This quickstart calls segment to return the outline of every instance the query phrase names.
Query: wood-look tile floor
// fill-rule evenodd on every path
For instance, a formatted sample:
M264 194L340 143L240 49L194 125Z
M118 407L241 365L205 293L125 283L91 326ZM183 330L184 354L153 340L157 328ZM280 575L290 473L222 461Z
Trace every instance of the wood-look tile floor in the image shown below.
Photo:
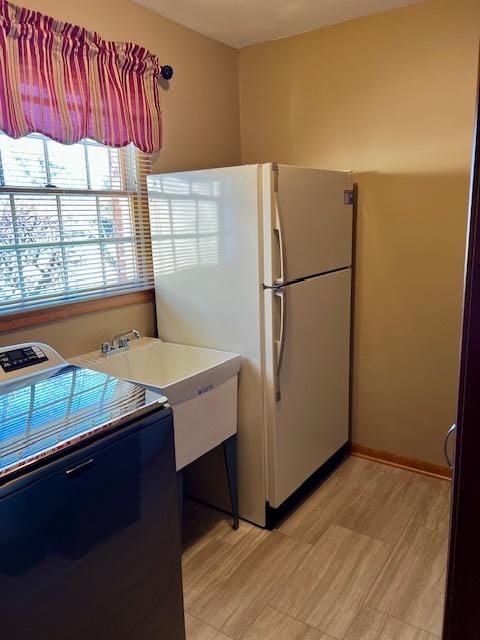
M185 507L183 570L187 640L438 640L441 634L449 516L450 482L351 456L273 531L265 531L243 521L238 532L231 530L229 516L191 500Z

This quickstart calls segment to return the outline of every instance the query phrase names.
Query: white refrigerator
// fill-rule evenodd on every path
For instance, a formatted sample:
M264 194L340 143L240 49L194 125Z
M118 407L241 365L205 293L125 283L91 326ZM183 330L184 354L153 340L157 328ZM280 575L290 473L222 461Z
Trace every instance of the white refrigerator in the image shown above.
M349 440L350 326L352 242L353 218L349 172L317 170L271 163L148 176L148 187L156 295L158 334L167 341L201 346L242 353L243 361L239 384L238 429L239 500L241 517L264 527L267 513L279 512L291 496L299 495L303 484ZM202 498L213 503L220 502L220 470L211 468L203 476Z

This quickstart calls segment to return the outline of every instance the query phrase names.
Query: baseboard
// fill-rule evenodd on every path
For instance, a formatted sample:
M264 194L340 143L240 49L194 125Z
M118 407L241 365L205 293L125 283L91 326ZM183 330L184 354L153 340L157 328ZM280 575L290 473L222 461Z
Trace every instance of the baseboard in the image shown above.
M388 465L405 469L426 475L444 479L451 479L452 473L449 467L436 464L425 461L380 450L375 449L364 445L352 442L350 446L350 455L372 460Z

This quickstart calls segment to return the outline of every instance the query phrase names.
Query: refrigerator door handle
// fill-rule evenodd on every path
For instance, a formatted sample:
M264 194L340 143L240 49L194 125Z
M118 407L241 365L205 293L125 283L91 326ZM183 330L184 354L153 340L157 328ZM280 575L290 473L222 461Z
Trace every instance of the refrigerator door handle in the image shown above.
M279 206L279 199L278 194L276 191L274 194L275 210L275 221L273 229L276 234L277 234L279 250L280 260L280 274L279 278L275 279L274 284L277 285L284 285L285 268L284 245L283 234L280 215Z
M280 305L280 331L278 340L275 340L276 352L276 372L277 384L276 397L277 401L280 400L280 386L279 379L281 371L285 346L286 334L286 320L285 293L285 289L274 289L273 294L279 299Z

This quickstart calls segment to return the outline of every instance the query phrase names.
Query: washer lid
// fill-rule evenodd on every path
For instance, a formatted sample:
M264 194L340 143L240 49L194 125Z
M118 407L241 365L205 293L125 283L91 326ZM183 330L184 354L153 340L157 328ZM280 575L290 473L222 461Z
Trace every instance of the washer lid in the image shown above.
M17 379L0 386L0 479L27 465L70 447L103 431L109 430L158 403L165 404L167 399L135 384L89 369L69 365L65 365L22 379Z

